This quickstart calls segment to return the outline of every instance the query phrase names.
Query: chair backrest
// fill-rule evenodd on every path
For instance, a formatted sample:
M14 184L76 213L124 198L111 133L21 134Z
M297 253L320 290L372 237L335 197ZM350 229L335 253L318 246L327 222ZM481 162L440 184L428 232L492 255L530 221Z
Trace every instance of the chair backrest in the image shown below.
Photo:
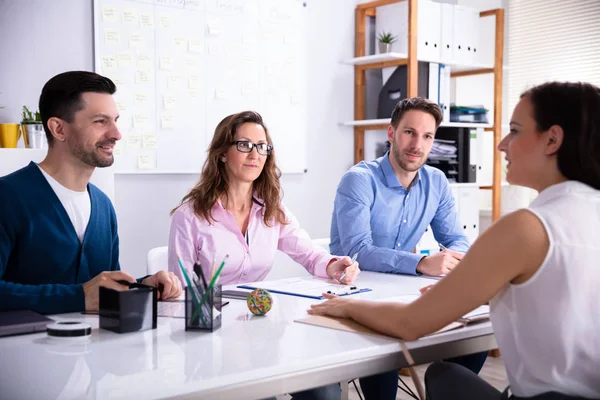
M315 239L312 240L314 246L329 253L329 249L330 239L328 236L327 238L323 238Z
M153 275L161 270L168 270L168 246L162 246L151 249L148 253L147 260L147 275Z

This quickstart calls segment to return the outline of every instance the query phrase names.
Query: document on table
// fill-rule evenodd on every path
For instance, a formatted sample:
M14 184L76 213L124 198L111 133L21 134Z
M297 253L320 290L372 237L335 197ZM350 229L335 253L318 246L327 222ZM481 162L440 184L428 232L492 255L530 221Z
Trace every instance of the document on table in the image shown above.
M342 296L372 291L368 288L361 288L357 286L338 284L331 280L322 279L313 277L307 278L291 278L269 281L265 281L249 283L237 286L238 288L249 289L253 290L258 288L267 290L274 293L317 299L324 299L323 293L328 293Z

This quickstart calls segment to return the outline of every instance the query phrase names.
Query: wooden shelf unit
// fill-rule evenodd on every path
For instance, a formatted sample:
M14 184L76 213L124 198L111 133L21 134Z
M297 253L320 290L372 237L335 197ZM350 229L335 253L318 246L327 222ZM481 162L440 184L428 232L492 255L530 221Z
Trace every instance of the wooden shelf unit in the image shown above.
M366 75L365 70L370 69L406 65L408 78L407 87L407 97L414 97L418 95L418 88L417 27L418 0L377 0L357 5L355 11L355 58L345 62L355 66L354 93L354 121L344 124L354 126L354 164L364 160L364 140L365 131L372 130L386 129L390 125L382 120L365 121ZM500 8L486 11L480 13L480 18L489 17L495 17L495 48L494 65L473 65L469 66L459 65L451 69L451 77L455 78L463 76L482 74L494 74L494 120L492 126L485 126L485 131L493 131L494 139L493 182L491 187L492 193L492 221L497 220L500 216L501 174L501 153L496 149L501 139L502 109L503 54L504 46L504 9ZM366 56L366 33L367 17L376 16L376 7L400 2L408 1L408 54L396 53L381 54L370 56Z

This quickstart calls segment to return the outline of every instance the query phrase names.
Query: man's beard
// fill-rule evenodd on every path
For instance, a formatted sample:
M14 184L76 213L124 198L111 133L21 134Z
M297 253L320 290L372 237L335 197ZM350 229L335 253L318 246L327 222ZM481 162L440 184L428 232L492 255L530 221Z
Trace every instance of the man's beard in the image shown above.
M73 148L73 154L80 160L86 164L95 167L102 168L111 166L114 162L114 156L112 155L107 158L103 158L99 156L96 152L89 152L84 149L82 145L78 145Z
M421 168L425 161L426 160L422 153L420 154L422 158L419 164L409 163L405 162L402 157L402 153L392 142L392 154L397 164L404 170L408 172L414 172Z

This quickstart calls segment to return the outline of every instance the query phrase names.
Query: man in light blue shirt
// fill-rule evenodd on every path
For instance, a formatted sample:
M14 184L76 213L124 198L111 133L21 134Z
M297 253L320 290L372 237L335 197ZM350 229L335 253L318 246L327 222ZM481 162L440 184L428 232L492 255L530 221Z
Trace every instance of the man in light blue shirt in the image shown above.
M392 114L391 125L388 129L388 137L392 150L374 161L358 163L343 175L337 190L331 227L331 254L353 256L356 252L361 269L380 272L408 274L444 275L456 266L470 245L460 226L453 196L445 175L439 170L424 164L431 150L436 130L442 120L442 114L438 105L422 98L412 98L398 102ZM430 224L436 240L449 250L427 257L412 251Z
M424 274L434 276L446 274L456 266L470 245L460 226L453 196L445 175L439 170L424 164L430 152L436 131L442 120L442 113L438 105L424 98L411 98L400 101L393 110L388 135L391 151L371 162L360 162L344 174L337 190L332 221L330 250L331 254L353 256L356 252L361 269L380 272L408 274ZM360 383L363 389L376 386L383 397L395 398L396 388L393 384L396 370L373 377L361 378ZM430 224L436 240L447 249L433 256L423 256L412 251ZM487 357L487 351L446 360L462 365L475 373L479 373Z

